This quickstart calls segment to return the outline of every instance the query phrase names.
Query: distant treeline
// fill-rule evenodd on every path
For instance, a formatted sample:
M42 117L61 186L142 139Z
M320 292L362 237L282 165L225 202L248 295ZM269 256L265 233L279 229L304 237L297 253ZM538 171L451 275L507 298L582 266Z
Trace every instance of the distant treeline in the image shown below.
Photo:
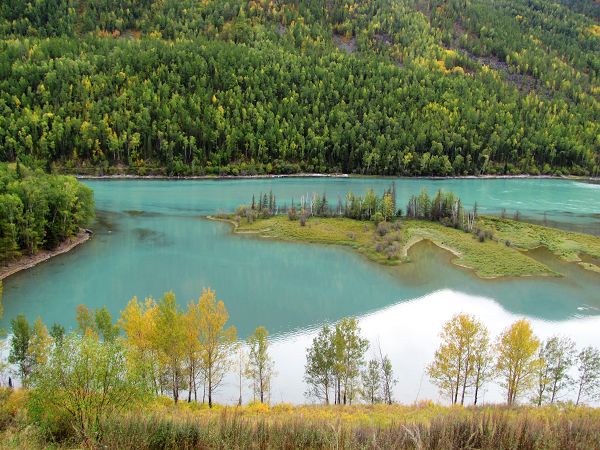
M15 165L0 164L0 262L25 254L31 255L43 248L52 249L67 238L76 234L83 227L89 224L94 215L94 202L92 190L70 176L48 175L39 170L34 171L17 162Z

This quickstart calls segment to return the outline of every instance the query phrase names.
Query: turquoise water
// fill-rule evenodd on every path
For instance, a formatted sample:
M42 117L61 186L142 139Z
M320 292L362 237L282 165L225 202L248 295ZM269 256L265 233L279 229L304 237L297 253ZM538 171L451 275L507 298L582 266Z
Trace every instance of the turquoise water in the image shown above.
M182 304L198 297L203 287L212 287L225 302L241 337L247 336L257 325L264 325L279 340L281 373L285 374L299 363L289 359L290 347L302 362L308 335L319 324L353 314L372 324L374 316L389 322L419 324L419 332L429 334L434 345L441 321L431 321L424 309L414 312L410 306L426 300L440 302L440 311L503 311L489 316L497 328L505 326L506 317L525 316L556 327L593 320L597 325L579 339L600 342L600 276L571 265L552 261L566 276L560 279L539 278L486 281L476 278L472 273L448 264L449 254L424 242L411 253L413 262L397 270L378 266L344 248L268 241L232 235L228 225L206 220L202 216L222 210L229 211L255 194L272 190L280 201L307 194L327 192L331 202L346 191L363 192L371 186L381 192L391 181L386 179L275 179L269 180L201 181L85 181L94 189L98 211L94 239L69 253L4 280L4 315L0 327L8 328L10 319L23 312L31 321L40 316L48 325L56 321L70 328L74 325L75 307L83 302L91 308L106 305L116 317L131 297L159 296L172 289ZM481 212L497 212L506 207L510 214L516 209L529 218L555 222L564 227L600 233L600 185L558 180L413 180L397 180L398 204L403 206L410 195L425 187L431 192L443 187L458 193L467 205L477 202ZM301 370L285 379L288 400L302 401ZM389 325L399 333L398 340L383 342L390 353L398 352L410 337L405 330ZM420 354L399 354L398 358L419 360L427 355ZM390 314L402 314L394 320Z

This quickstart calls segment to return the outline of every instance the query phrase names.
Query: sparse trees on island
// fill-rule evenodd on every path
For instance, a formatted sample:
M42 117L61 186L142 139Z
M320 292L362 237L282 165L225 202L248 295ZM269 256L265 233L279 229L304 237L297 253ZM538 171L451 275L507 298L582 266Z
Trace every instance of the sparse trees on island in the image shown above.
M341 198L334 204L330 203L326 193L318 194L314 193L311 195L307 194L299 196L298 203L292 198L289 206L285 205L281 208L276 206L275 197L272 193L258 195L268 200L263 204L256 202L254 194L250 204L240 206L236 211L236 215L241 218L245 218L251 223L258 218L265 218L280 214L287 214L290 220L313 217L338 217L342 216L359 220L374 220L379 221L384 220L388 221L401 216L401 211L396 208L396 188L394 182L379 197L373 189L369 189L363 198L348 191L343 204ZM376 220L377 216L381 219Z
M250 205L241 205L236 209L234 219L238 225L243 218L249 223L253 223L256 219L265 219L280 214L287 214L290 221L299 220L301 226L305 226L309 217L345 217L356 220L365 220L372 221L376 224L383 222L398 222L402 217L402 210L396 207L396 189L394 181L389 188L385 189L382 195L378 196L373 189L368 189L363 197L350 192L347 193L343 203L340 197L336 205L329 203L326 193L299 196L299 203L292 198L289 207L286 203L280 208L275 206L275 196L271 193L258 195L264 200L256 202L254 194ZM411 196L406 206L404 218L437 222L445 226L462 230L473 234L482 242L494 238L491 230L479 229L476 225L478 217L478 207L476 202L470 210L464 207L460 198L451 192L440 190L431 198L424 188L419 195Z

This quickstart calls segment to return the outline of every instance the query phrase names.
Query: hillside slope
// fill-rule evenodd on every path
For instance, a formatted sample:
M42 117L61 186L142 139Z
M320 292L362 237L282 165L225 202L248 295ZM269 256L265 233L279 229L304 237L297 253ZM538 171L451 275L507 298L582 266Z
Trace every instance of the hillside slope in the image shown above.
M598 174L600 155L600 29L597 4L592 0L500 0L493 2L482 0L260 0L248 2L237 0L49 0L29 3L7 0L0 7L0 159L57 170L98 174L120 172L178 174L233 174L315 172L416 175L508 174Z

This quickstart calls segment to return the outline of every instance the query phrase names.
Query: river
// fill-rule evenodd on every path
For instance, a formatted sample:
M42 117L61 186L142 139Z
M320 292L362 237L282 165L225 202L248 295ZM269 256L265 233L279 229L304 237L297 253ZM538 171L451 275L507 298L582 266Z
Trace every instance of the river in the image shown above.
M535 257L546 258L566 276L559 278L480 280L469 271L449 264L450 254L426 242L412 248L410 263L401 268L385 269L344 248L269 241L233 235L228 224L207 221L205 215L221 211L230 211L253 196L273 190L280 205L303 195L325 192L333 204L349 190L361 195L370 187L381 193L393 180L377 178L278 179L177 181L157 180L85 180L95 193L97 212L93 239L79 248L4 280L4 316L0 326L8 329L10 319L23 312L31 321L40 317L49 325L57 321L68 328L74 326L76 306L83 303L92 308L107 306L115 318L131 297L161 296L164 291L174 290L181 305L199 296L203 287L211 287L224 300L241 337L247 336L257 325L264 325L274 337L273 351L278 373L273 386L272 401L306 402L302 377L305 350L318 326L348 316L358 316L365 336L389 353L400 380L395 390L395 399L406 402L424 398L439 399L437 392L422 373L439 343L437 336L444 321L459 311L476 314L495 335L519 317L530 318L540 338L557 333L573 337L580 346L600 343L600 276L574 265L561 263L542 253ZM395 179L399 207L425 187L431 194L441 188L454 191L468 207L477 202L480 213L500 213L504 208L510 217L517 210L527 219L600 235L600 185L553 179ZM227 402L237 400L236 377L229 378L217 396L217 401ZM500 400L498 389L490 387L487 402Z

